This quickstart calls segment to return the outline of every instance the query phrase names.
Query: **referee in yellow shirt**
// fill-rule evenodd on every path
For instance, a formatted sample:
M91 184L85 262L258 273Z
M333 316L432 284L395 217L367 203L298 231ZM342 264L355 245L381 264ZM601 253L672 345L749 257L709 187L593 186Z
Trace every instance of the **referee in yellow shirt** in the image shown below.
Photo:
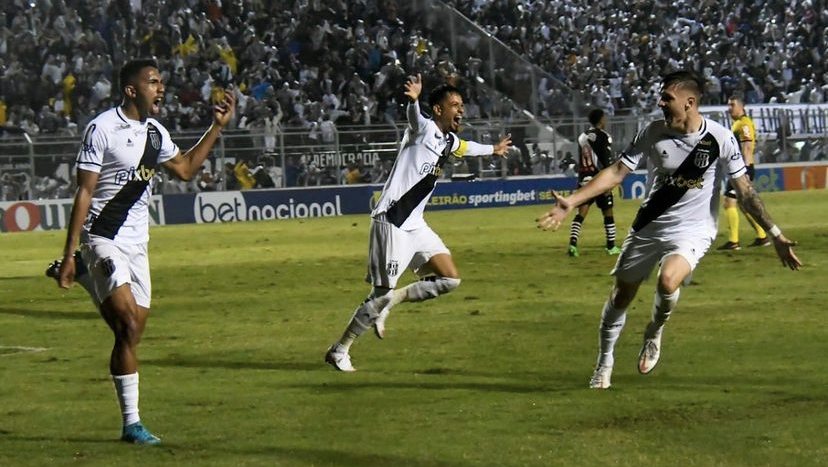
M731 129L740 145L741 152L744 158L749 178L753 181L755 174L754 164L755 160L754 155L756 139L756 133L754 124L751 118L746 115L743 98L737 96L731 96L728 100L728 109L733 122ZM737 207L736 193L729 181L725 193L724 205L728 228L728 241L717 249L722 250L740 250L739 235L739 217ZM756 232L756 239L748 246L767 246L772 243L765 231L745 212L745 216Z

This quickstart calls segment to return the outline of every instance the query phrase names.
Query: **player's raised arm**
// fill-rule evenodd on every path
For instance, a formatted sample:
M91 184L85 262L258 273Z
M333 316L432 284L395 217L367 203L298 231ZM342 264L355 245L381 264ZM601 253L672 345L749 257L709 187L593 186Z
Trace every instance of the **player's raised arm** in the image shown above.
M426 125L427 119L421 114L418 100L422 90L421 74L416 74L418 75L409 77L404 86L405 90L405 95L410 99L407 108L407 118L410 126L414 131L418 131Z
M508 150L512 145L511 134L507 134L496 144L483 144L458 138L452 151L452 155L456 157L475 156L481 156L496 155L504 158Z
M196 174L218 139L222 129L231 121L235 106L235 97L233 89L226 89L223 101L213 107L213 123L194 146L184 153L179 153L173 158L163 163L164 167L177 177L183 180L190 180Z
M738 200L745 212L752 216L755 221L772 237L775 250L783 265L793 270L797 270L803 265L794 252L793 248L797 243L788 239L781 233L781 229L774 223L763 202L750 181L749 177L746 174L739 177L732 179L731 182L736 192Z

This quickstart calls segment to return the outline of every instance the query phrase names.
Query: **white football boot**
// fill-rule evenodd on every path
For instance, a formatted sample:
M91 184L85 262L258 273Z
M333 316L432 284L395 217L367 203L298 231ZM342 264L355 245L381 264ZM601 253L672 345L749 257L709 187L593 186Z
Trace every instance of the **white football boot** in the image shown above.
M656 366L660 358L661 342L662 333L660 328L652 337L648 337L649 332L645 332L644 342L639 354L638 371L642 374L649 374Z
M357 370L352 365L349 353L346 351L338 351L336 345L329 348L325 356L325 362L331 365L339 371L348 372L353 372Z
M380 339L384 339L385 329L385 322L390 313L390 308L385 306L378 315L373 325L374 331L376 336Z
M589 383L589 387L593 389L608 389L611 385L611 381L612 367L608 366L598 365L595 369Z

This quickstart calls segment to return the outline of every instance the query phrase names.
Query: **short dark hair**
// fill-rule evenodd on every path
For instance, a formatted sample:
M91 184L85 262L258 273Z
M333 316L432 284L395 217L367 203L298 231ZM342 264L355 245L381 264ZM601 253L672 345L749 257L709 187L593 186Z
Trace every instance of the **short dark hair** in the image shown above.
M459 89L452 85L445 83L434 88L430 93L428 99L429 108L433 108L433 106L437 105L444 100L447 96L451 94L455 94L460 95Z
M588 117L590 124L594 126L598 124L603 117L604 117L605 113L602 109L595 108L589 112Z
M728 101L732 100L737 102L743 105L745 104L743 96L740 94L734 94L728 97Z
M123 91L126 86L130 84L134 84L134 81L138 76L143 68L150 67L158 69L158 64L156 60L151 58L132 59L126 63L121 67L119 75L119 89Z
M691 71L685 70L681 70L666 75L663 79L663 88L665 89L674 85L681 89L685 89L689 91L699 98L704 94L704 82L699 78L697 74Z

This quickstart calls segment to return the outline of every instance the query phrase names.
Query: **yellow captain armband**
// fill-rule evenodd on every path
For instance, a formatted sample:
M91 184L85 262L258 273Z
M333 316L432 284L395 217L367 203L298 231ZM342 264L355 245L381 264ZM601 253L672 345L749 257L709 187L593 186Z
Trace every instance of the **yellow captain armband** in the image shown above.
M468 148L468 145L466 141L462 139L459 139L459 145L457 149L458 150L453 151L452 154L457 157L462 157L466 152Z

